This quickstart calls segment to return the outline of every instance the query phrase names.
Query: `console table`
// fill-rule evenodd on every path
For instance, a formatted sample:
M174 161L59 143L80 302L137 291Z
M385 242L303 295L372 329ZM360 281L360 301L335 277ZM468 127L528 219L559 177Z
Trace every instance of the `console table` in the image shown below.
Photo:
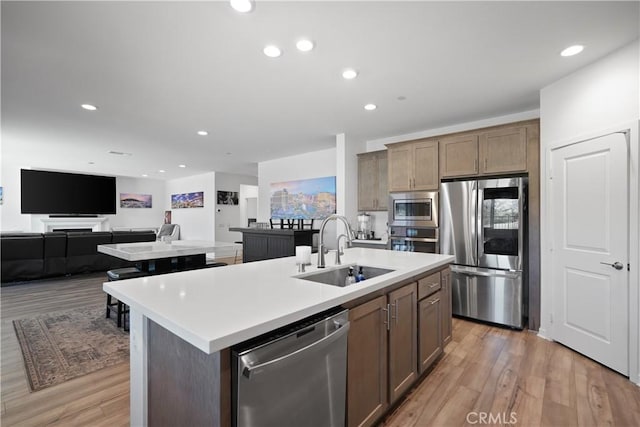
M272 229L250 228L229 228L229 231L239 232L243 233L243 263L247 262L278 258L282 257L295 256L295 246L313 246L313 235L320 231L316 229Z

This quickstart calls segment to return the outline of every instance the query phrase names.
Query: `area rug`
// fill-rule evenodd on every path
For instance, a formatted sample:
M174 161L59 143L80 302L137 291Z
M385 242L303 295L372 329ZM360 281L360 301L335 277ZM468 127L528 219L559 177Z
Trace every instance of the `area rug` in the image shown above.
M83 308L54 312L28 319L14 320L13 323L22 352L31 391L37 391L104 368L125 362L129 359L129 335L118 328L113 320L105 318L105 306L94 306Z

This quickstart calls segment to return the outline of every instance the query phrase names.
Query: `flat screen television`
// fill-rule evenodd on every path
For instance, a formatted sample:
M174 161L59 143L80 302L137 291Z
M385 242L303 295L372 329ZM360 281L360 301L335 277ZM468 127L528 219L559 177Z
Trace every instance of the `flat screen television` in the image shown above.
M21 169L21 213L26 214L92 215L101 214L116 214L116 182L115 177L100 176L35 170Z

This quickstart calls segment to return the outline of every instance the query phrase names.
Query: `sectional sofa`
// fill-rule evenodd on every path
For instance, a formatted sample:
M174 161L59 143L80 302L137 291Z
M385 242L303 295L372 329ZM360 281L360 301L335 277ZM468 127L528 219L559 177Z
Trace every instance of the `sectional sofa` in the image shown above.
M152 231L124 231L102 232L71 231L65 232L58 231L43 233L0 233L0 250L1 262L0 271L2 286L15 282L50 277L74 274L101 271L133 265L132 263L106 255L97 252L97 245L115 243L148 242L156 240L156 233Z

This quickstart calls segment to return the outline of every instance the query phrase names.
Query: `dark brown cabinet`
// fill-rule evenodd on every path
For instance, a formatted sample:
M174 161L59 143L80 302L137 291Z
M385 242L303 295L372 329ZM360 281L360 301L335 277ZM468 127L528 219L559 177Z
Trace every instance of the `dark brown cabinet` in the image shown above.
M347 420L347 426L351 427L372 425L384 412L388 405L387 392L387 342L388 338L387 325L387 296L381 296L375 299L350 310L349 315L350 326L348 344L348 360L347 399L348 403Z
M408 390L417 378L417 283L411 283L385 295L351 309L348 349L347 423L348 427L373 425L393 402Z
M418 278L385 294L350 308L349 316L350 322L348 346L347 411L347 427L362 427L375 425L389 408L414 385L418 378L443 354L443 324L452 322L446 316L443 278L449 278L448 268Z
M418 305L419 315L419 324L418 328L419 338L419 370L421 374L427 370L443 352L442 329L442 305L441 292L439 291L420 301Z
M412 283L392 292L388 295L390 307L389 348L389 400L391 404L409 389L417 377L416 359L417 355L417 315L416 311L417 293L416 283Z
M452 305L451 272L449 267L441 272L441 304L442 320L441 324L443 348L452 340Z

